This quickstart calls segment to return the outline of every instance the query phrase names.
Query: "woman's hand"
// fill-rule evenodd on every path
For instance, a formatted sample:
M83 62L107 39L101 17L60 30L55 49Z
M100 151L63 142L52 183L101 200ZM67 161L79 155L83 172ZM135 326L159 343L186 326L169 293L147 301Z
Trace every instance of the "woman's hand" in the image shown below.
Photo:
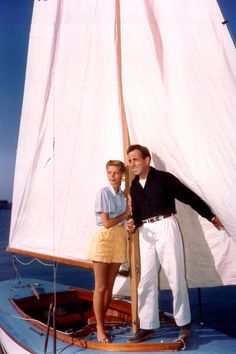
M126 221L125 225L124 225L127 231L132 233L134 232L136 227L135 228L134 221L131 217L130 219Z

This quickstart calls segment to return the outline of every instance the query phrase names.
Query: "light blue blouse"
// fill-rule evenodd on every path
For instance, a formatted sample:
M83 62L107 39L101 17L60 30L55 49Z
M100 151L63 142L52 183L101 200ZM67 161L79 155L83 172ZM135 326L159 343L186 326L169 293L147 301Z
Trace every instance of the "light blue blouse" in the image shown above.
M96 223L99 227L103 225L101 218L101 214L102 212L110 214L109 215L109 219L114 218L125 212L126 208L126 200L123 192L120 188L117 194L110 184L100 190L99 190L96 197L95 208ZM119 223L119 225L120 225L124 224L125 220L124 220Z

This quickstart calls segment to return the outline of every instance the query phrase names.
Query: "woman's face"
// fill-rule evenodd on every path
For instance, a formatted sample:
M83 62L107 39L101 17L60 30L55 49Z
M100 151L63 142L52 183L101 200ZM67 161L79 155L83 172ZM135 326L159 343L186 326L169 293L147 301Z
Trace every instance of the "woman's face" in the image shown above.
M119 187L121 183L123 175L123 172L121 172L119 167L117 166L108 166L107 171L107 175L109 182L114 189L117 190Z

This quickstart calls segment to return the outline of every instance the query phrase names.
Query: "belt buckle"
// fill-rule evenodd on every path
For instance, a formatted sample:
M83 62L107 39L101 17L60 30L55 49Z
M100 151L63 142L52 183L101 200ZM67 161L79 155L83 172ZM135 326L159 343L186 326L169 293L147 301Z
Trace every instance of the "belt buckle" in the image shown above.
M166 216L162 215L158 215L160 216L154 216L147 219L143 220L144 223L153 223L160 220L164 219Z
M158 221L158 217L154 216L156 217L152 217L147 220L151 223L155 223L153 222Z
M153 223L157 221L158 221L158 217L156 216L149 218L144 221L144 222L149 223Z
M154 216L145 220L145 222L149 223L153 223L160 220L164 219L166 216L160 215L158 216Z
M169 215L164 215L154 216L145 220L142 221L145 223L153 223L157 221L162 220L174 214L167 214Z

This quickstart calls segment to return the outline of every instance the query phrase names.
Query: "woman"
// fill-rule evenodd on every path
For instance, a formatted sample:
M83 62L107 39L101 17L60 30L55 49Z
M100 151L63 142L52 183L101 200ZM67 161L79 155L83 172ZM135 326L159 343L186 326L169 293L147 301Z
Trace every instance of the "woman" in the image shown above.
M109 185L101 189L97 194L95 208L97 229L92 240L89 251L88 258L93 261L93 265L95 280L95 288L93 300L94 311L97 324L97 338L99 342L107 343L112 340L106 335L104 321L106 312L109 304L112 298L112 292L115 279L121 263L126 262L127 250L127 241L126 232L124 227L125 219L130 215L130 208L120 187L122 179L125 173L125 167L124 163L118 160L109 160L106 165L106 169Z

